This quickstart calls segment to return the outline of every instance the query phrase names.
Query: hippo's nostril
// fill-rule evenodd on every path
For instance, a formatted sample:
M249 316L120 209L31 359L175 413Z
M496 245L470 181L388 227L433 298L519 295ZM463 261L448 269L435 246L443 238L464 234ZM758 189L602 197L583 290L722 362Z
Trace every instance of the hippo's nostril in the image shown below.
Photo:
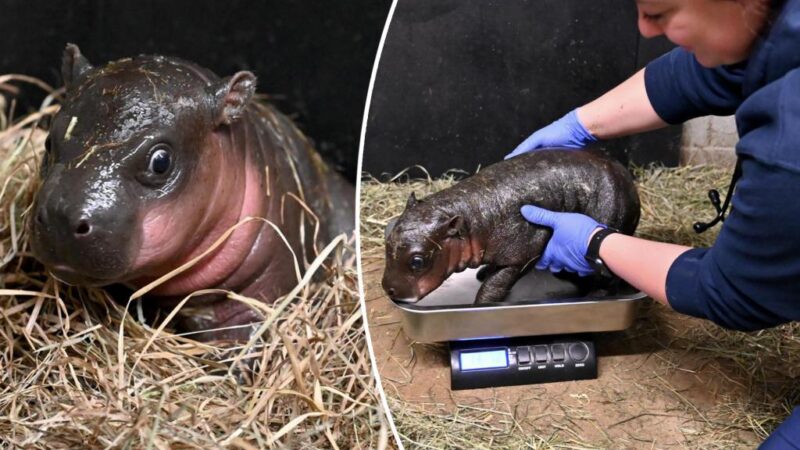
M388 295L391 297L393 297L396 293L395 289L393 288L389 288L387 291Z
M46 220L45 217L44 209L40 208L36 214L35 217L35 221L38 225L42 226L44 225Z
M91 226L86 219L81 219L77 227L75 232L76 236L84 236L90 233L91 231Z

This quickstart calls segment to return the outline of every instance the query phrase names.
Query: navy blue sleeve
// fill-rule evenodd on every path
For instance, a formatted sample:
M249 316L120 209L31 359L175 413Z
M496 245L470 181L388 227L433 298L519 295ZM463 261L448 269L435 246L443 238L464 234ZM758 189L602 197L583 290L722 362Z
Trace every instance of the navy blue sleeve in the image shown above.
M666 122L672 124L682 123L692 118L707 115L732 115L744 99L742 92L745 62L734 65L706 68L700 65L692 54L681 48L677 48L649 63L645 70L645 86L648 97L657 114Z
M779 426L759 448L759 450L800 450L800 407L794 409L793 413Z
M669 303L676 311L711 320L724 327L741 330L757 330L800 319L800 200L800 174L744 156L742 160L742 175L732 201L733 208L712 248L689 250L677 258L670 268L667 276L666 291Z
M736 113L737 125L741 137L736 149L739 155L747 155L762 162L800 173L800 67L787 72L784 76L761 87L746 99Z

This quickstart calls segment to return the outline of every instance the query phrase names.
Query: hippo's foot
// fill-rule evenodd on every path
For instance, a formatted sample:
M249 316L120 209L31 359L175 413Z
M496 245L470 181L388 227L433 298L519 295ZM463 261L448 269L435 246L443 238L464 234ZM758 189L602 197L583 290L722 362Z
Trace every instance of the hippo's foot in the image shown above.
M587 296L592 292L598 288L598 283L602 283L601 277L595 275L585 276L581 276L574 272L561 271L559 272L553 273L553 276L558 279L570 282L576 286L582 296Z
M476 279L481 282L483 282L490 276L498 270L498 267L493 265L485 265L480 268L476 274Z
M520 273L520 268L516 266L509 266L507 267L498 267L488 273L476 296L475 304L481 304L502 302L509 293L511 288L518 278Z
M586 297L595 298L600 298L605 297L610 295L610 293L607 289L599 288L598 289L594 289L590 291L586 294Z
M210 358L220 365L218 369L228 373L229 368L239 384L244 385L252 384L253 375L257 370L257 358L251 357L236 361L237 357L241 351L241 345L246 343L256 333L263 318L255 311L247 306L238 302L222 300L211 304L184 308L178 316L178 331L190 338L202 342L213 342L215 346L221 350Z
M609 296L618 293L623 286L623 281L619 278L615 276L607 277L597 274L582 277L573 272L562 271L554 274L556 278L573 283L578 289L581 296L586 297L596 298Z
M247 342L258 329L258 322L263 319L257 312L243 304L237 302L229 301L223 305L215 304L183 309L179 315L178 327L180 332L195 340L203 342L220 341Z
M586 295L590 297L596 297L594 298L616 295L623 287L623 280L615 276L611 277L604 277L596 274L594 277L586 277L589 278L594 278L592 287Z

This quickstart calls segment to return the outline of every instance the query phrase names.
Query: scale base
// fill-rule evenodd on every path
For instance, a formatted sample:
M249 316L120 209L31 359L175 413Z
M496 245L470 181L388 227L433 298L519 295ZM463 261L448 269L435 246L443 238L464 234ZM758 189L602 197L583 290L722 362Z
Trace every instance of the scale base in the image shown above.
M450 341L451 375L451 390L458 390L590 379L597 379L597 361L594 343L590 336L585 335L560 335L454 341Z

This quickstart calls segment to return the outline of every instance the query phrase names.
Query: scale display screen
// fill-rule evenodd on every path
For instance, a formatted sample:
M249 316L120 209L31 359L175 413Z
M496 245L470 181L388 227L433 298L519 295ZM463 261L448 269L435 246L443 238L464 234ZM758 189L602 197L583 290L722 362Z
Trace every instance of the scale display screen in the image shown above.
M507 349L497 349L493 350L462 352L459 354L461 370L472 370L508 367L508 356Z

